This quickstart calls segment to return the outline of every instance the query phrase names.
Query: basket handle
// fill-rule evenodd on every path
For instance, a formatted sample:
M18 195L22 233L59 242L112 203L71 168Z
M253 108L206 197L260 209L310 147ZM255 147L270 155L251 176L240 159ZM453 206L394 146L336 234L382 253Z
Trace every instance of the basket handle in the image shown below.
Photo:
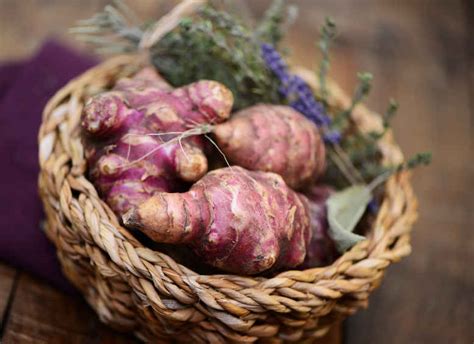
M183 0L169 12L163 16L149 29L144 33L139 45L139 50L148 50L169 32L175 28L183 17L193 14L196 10L207 2L206 0Z

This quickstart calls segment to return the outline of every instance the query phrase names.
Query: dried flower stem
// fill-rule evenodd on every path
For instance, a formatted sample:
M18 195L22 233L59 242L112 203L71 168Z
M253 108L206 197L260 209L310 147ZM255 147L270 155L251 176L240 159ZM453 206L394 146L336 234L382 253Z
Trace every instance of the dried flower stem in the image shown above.
M432 154L429 152L425 152L421 153L418 153L407 161L389 169L375 178L371 182L367 187L372 191L378 186L388 179L392 175L406 169L412 169L420 165L427 165L431 163L432 158Z
M359 182L364 182L364 178L361 175L348 156L346 152L342 149L340 145L336 143L336 144L331 145L334 151L345 164L352 174L358 183Z
M140 26L138 18L130 8L121 0L114 0L112 5L107 5L102 12L99 12L89 19L79 21L76 26L70 29L69 33L76 35L77 39L90 44L96 47L97 52L104 53L120 53L133 51L137 49L139 43L143 36L143 32Z
M344 162L334 150L333 147L329 147L329 153L328 155L330 159L334 162L348 182L353 185L357 183L357 181L353 176L349 170Z
M263 18L258 24L255 30L255 36L257 40L277 46L282 39L286 31L295 19L297 15L297 8L294 6L286 6L286 0L273 0L271 4L265 12Z
M204 0L184 0L176 6L168 13L162 17L144 34L140 42L139 47L143 49L148 49L156 43L169 32L175 28L179 24L180 20L187 16L194 13L198 8L204 5L208 1Z
M363 73L358 73L359 83L354 92L351 104L349 108L341 112L335 117L334 121L334 125L338 127L342 127L346 124L352 113L354 109L363 99L367 97L370 92L372 84L373 76L369 73L365 72Z
M155 133L145 134L148 136L158 136L158 137L176 134L178 135L173 138L154 148L139 158L124 165L124 167L129 167L145 159L153 154L158 151L172 144L179 143L180 147L184 152L181 141L184 139L194 136L204 135L212 132L214 126L207 124L202 124L200 125L185 131L179 132L175 132ZM136 134L126 134L131 136Z
M331 42L334 38L336 34L336 27L335 23L331 18L327 17L325 20L325 24L321 27L321 38L318 45L322 54L322 57L318 73L319 79L321 96L323 104L327 107L327 100L328 94L326 82L328 72L330 67L329 48Z

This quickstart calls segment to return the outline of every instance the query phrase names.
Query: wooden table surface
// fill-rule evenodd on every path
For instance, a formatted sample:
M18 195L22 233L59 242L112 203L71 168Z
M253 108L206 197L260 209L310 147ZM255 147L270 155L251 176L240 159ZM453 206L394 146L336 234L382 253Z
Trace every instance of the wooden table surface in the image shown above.
M471 343L474 339L474 255L473 162L472 142L474 111L474 6L472 1L448 0L300 0L300 20L292 29L288 43L294 52L296 61L312 67L316 65L314 40L324 16L330 15L337 21L340 33L333 49L332 76L346 89L351 90L356 83L356 71L371 71L375 76L374 88L367 102L374 110L383 111L390 97L397 99L402 106L394 123L396 136L406 155L425 150L433 150L434 164L415 172L414 185L420 200L420 217L412 235L413 252L411 256L390 268L382 285L371 297L369 308L350 318L345 324L344 341L350 343ZM5 343L88 343L92 342L109 343L131 342L131 338L116 333L103 326L81 298L67 296L24 273L0 264L0 342ZM0 60L24 57L32 53L45 37L52 35L71 41L63 32L75 20L87 17L107 2L102 0L35 0L0 0ZM144 17L152 17L171 7L171 2L152 0L130 1ZM268 1L247 1L251 12L258 13ZM337 328L324 343L341 343L341 332Z

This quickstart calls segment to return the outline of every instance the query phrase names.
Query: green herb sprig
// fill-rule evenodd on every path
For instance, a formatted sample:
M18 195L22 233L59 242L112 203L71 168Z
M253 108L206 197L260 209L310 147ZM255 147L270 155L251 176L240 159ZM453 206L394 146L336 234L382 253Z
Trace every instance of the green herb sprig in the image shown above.
M333 126L341 130L345 129L348 125L349 120L350 122L350 117L355 107L363 101L369 94L371 90L373 77L371 73L364 72L362 73L358 73L357 75L359 82L354 92L351 103L348 109L342 111L336 115L333 122Z
M69 32L75 35L77 39L95 47L96 52L103 54L116 54L136 51L144 32L144 25L142 25L132 9L127 6L122 0L113 0L112 4L105 6L104 10L95 14L94 16L88 19L79 21L76 26L70 29Z
M385 112L382 117L383 125L383 130L378 132L373 131L368 133L369 136L374 140L378 140L383 137L390 128L391 121L398 111L399 105L394 99L391 99L388 106L386 111Z
M152 62L168 81L175 86L180 86L201 79L212 79L223 83L232 91L235 101L234 109L239 109L260 102L278 103L281 101L278 91L278 83L269 71L261 57L259 42L255 40L250 30L242 25L239 21L225 12L207 7L200 11L196 18L189 18L182 21L177 29L168 34L151 49Z
M333 114L333 120L330 126L330 130L341 132L342 139L338 142L332 142L328 144L328 166L324 181L342 188L348 184L369 183L379 176L388 174L402 167L386 166L381 165L382 155L378 143L384 136L390 128L390 123L398 109L398 102L391 100L382 118L383 130L366 133L362 132L353 124L351 116L355 108L368 97L372 88L373 76L369 73L358 73L359 82L354 91L352 99L348 108ZM326 85L326 81L330 63L329 47L337 32L335 22L327 17L321 28L321 37L318 45L322 56L318 72L318 76L320 84L320 100L325 106L326 110L330 112L327 101L328 93ZM410 166L418 164L417 160L410 160ZM426 161L428 155L422 154L417 158L422 157Z
M283 38L289 25L291 25L296 18L298 13L297 6L287 6L285 0L273 0L271 4L264 14L262 19L258 24L255 31L256 39L262 42L266 42L271 44L275 47L277 47Z
M330 58L329 51L330 45L333 40L336 36L337 32L335 23L333 19L329 17L327 17L324 24L321 28L320 32L321 38L318 45L322 54L322 58L320 64L318 75L320 86L320 91L323 104L327 109L327 100L328 94L326 81L328 72L330 67Z

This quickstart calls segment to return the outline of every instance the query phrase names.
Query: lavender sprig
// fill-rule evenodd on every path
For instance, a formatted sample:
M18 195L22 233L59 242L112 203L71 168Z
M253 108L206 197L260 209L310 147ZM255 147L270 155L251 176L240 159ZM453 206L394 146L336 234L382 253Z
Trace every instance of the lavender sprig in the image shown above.
M330 129L332 126L331 118L326 114L325 107L315 99L312 91L305 81L298 76L292 75L288 72L288 67L278 52L270 44L264 43L262 46L262 56L268 67L276 76L280 80L281 84L279 90L282 96L288 100L289 105L304 115L312 121L322 130L324 142L330 145L328 152L330 158L338 167L340 171L351 185L359 182L363 182L363 178L354 166L347 155L339 144L342 138L341 132L336 129Z
M307 83L299 76L290 74L286 63L281 56L271 44L263 43L261 46L262 56L268 67L279 80L281 84L279 91L282 96L287 99L289 105L307 117L323 130L325 141L332 143L338 142L342 135L337 131L330 131L326 128L331 124L331 119L326 113L323 105L316 100L311 89Z
M342 140L342 135L340 131L336 130L328 130L330 129L326 130L325 131L323 138L325 143L336 145L337 144Z
M333 126L331 119L326 113L325 107L315 99L312 91L308 84L298 76L289 73L287 64L273 46L267 43L261 44L262 53L262 57L268 67L280 81L281 85L279 91L283 98L287 100L289 105L304 115L312 121L322 130L324 142L330 145L328 152L331 159L338 167L341 172L350 184L354 184L358 182L363 182L362 177L340 146L339 144L342 138L341 132L336 129L329 129Z

